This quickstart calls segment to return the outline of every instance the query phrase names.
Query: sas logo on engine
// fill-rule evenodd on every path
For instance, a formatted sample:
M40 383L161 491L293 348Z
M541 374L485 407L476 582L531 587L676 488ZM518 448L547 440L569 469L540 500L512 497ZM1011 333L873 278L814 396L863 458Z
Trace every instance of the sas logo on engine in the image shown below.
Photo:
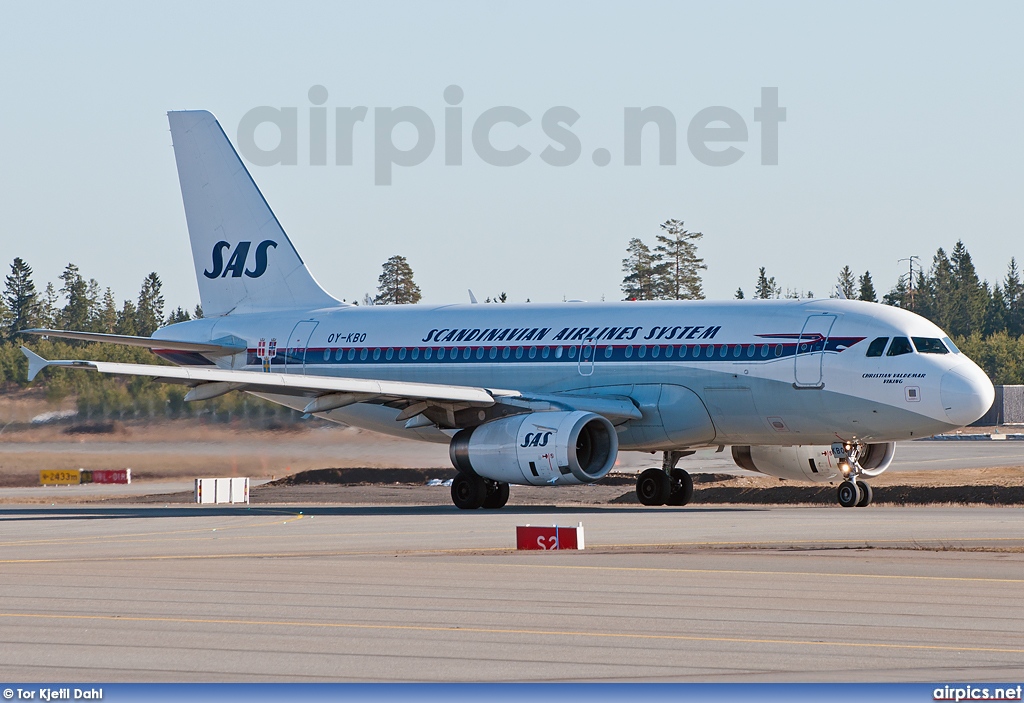
M252 243L248 241L240 241L231 253L225 266L224 261L224 252L231 249L231 244L226 241L220 241L215 244L212 250L212 263L211 270L204 270L204 276L210 279L225 277L230 273L234 279L244 275L251 278L258 278L266 272L268 264L268 248L277 248L277 242L270 240L264 240L257 245L254 255L253 269L246 268L250 248Z
M523 442L520 446L521 448L532 447L542 447L547 446L549 439L553 432L547 431L548 432L527 433L524 438Z

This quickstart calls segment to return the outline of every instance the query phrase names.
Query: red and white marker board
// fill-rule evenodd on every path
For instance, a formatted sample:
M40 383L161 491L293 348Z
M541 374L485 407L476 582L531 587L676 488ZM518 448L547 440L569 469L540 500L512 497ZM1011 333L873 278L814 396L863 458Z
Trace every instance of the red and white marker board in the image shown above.
M126 484L131 484L131 469L123 469L119 470L93 470L91 473L91 483L97 483Z
M517 550L584 550L584 530L581 522L578 526L572 527L550 526L517 526Z

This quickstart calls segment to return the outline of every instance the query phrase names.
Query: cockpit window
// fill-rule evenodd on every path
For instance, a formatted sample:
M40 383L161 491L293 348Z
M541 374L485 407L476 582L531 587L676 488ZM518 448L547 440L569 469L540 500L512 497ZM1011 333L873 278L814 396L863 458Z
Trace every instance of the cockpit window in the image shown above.
M955 354L960 354L961 352L949 337L944 337L942 341L943 341L948 348Z
M905 337L894 337L886 356L897 356L914 352L912 347L909 339Z
M868 347L866 355L868 357L881 357L884 351L886 345L889 339L888 337L880 337L873 340Z
M939 338L931 338L913 337L912 340L915 347L918 352L924 354L946 354L950 352Z

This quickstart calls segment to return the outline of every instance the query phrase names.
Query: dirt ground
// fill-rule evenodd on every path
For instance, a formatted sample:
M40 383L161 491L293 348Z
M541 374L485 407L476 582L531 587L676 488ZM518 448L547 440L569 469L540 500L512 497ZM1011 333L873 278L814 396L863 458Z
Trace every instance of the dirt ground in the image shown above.
M251 504L326 505L451 505L450 489L442 485L426 485L431 479L444 480L454 475L453 469L410 469L348 468L303 472L250 488ZM1024 506L1024 469L965 470L940 471L872 479L874 503L899 505L970 504ZM770 477L736 476L725 474L696 474L694 478L695 485L694 504L777 504L832 505L836 503L835 485L812 485L783 481ZM634 490L635 474L612 474L597 484L559 487L512 486L509 506L576 506L638 503ZM158 504L184 504L194 502L193 491L157 492L147 495L118 495L116 487L111 486L111 493L102 497L75 497L71 494L42 497L26 500L9 497L0 501L75 503L106 502Z
M38 485L39 470L110 469L132 468L133 480L151 481L190 480L198 476L245 476L271 479L321 467L451 467L447 445L418 442L320 422L284 426L268 430L239 424L210 423L193 419L150 423L63 423L37 426L12 425L0 434L0 487Z
M18 416L0 426L0 488L37 486L40 469L91 469L132 468L133 483L190 481L197 476L248 476L256 480L271 479L273 483L252 487L253 503L451 504L448 487L423 485L431 478L444 480L454 475L446 446L401 439L357 429L312 422L269 429L235 424L212 423L198 419L151 422L73 422L34 424L23 420L34 412L54 408L39 401L7 407L0 396L0 416ZM887 473L872 480L876 503L979 503L1009 505L1024 505L1024 466ZM835 486L802 484L736 470L736 474L695 474L695 503L835 503ZM510 505L635 503L634 473L652 460L643 454L639 459L623 458L621 466L597 485L570 487L513 487ZM192 492L146 496L117 496L115 491L109 498L142 502L192 502Z

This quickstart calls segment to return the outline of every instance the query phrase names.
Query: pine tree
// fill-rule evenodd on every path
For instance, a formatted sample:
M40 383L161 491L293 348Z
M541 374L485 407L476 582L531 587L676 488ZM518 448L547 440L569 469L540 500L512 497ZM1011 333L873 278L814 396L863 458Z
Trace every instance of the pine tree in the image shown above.
M855 276L850 268L847 264L839 272L837 287L846 299L853 299L856 297L855 286Z
M86 329L89 331L99 331L101 311L100 304L101 295L99 283L94 279L90 279L87 287L86 298L88 302L90 314L88 325Z
M99 307L97 330L103 333L114 333L117 326L118 314L115 299L111 289L107 287L102 298L102 302Z
M655 288L657 272L657 261L649 247L638 238L631 238L627 247L627 252L629 256L622 261L622 269L626 274L623 279L621 288L626 300L653 300L657 298L657 292Z
M413 280L413 271L404 256L396 255L388 259L383 265L381 274L378 280L378 294L373 300L373 304L411 304L418 303L422 298L420 289Z
M48 282L45 289L39 313L39 324L46 328L52 329L60 326L60 312L57 306L58 300L58 294L52 282Z
M1009 335L1013 337L1018 337L1024 334L1024 284L1022 284L1015 258L1011 258L1007 273L1002 285L1002 294L1005 313L1004 317L1006 329Z
M904 276L899 277L895 286L887 293L883 297L883 303L891 306L909 309L909 290Z
M986 337L998 332L1005 332L1007 328L1007 313L1006 304L1003 292L998 283L993 286L990 294L987 299L982 334Z
M918 274L915 284L915 289L909 309L925 317L952 334L956 334L951 327L954 314L954 301L957 287L951 262L944 249L940 247L933 257L931 269L926 276L923 271Z
M32 277L33 270L23 259L19 257L14 259L11 265L11 273L6 278L6 286L3 300L6 309L5 324L8 337L12 338L21 330L35 327L40 324L41 304Z
M65 297L66 303L60 314L60 323L64 329L84 331L91 329L92 313L89 296L89 285L80 274L78 267L70 262L60 276L63 285L60 290Z
M171 312L166 322L167 325L174 324L191 320L192 318L188 311L184 310L180 305L177 309Z
M162 295L162 282L156 272L152 272L144 279L136 308L136 334L140 336L150 336L162 325L163 317L164 299Z
M137 326L137 310L135 304L130 300L125 300L122 307L117 316L117 322L115 328L115 333L121 335L127 335L134 336L138 334Z
M685 230L683 221L671 219L659 225L664 233L657 236L655 275L653 288L657 298L673 300L699 300L704 298L700 271L708 269L703 259L697 256L696 247L703 234Z
M767 277L765 267L760 267L758 279L755 288L754 299L774 299L779 298L782 289L777 285L774 277Z
M954 287L952 293L949 312L950 322L947 331L955 335L968 336L974 332L984 332L985 320L991 295L987 283L980 281L970 255L962 240L958 240L950 256L950 264Z
M11 326L10 319L11 315L7 305L6 299L2 296L0 296L0 337L4 336L3 333L7 331ZM0 377L2 377L2 372L0 372Z
M741 287L738 287L736 292L734 296L735 299L740 300L744 299L745 297L744 293Z
M192 315L194 319L203 319L203 310L201 304L197 304L194 310Z
M877 295L873 283L870 271L866 271L858 280L859 288L858 300L873 302L878 302Z

